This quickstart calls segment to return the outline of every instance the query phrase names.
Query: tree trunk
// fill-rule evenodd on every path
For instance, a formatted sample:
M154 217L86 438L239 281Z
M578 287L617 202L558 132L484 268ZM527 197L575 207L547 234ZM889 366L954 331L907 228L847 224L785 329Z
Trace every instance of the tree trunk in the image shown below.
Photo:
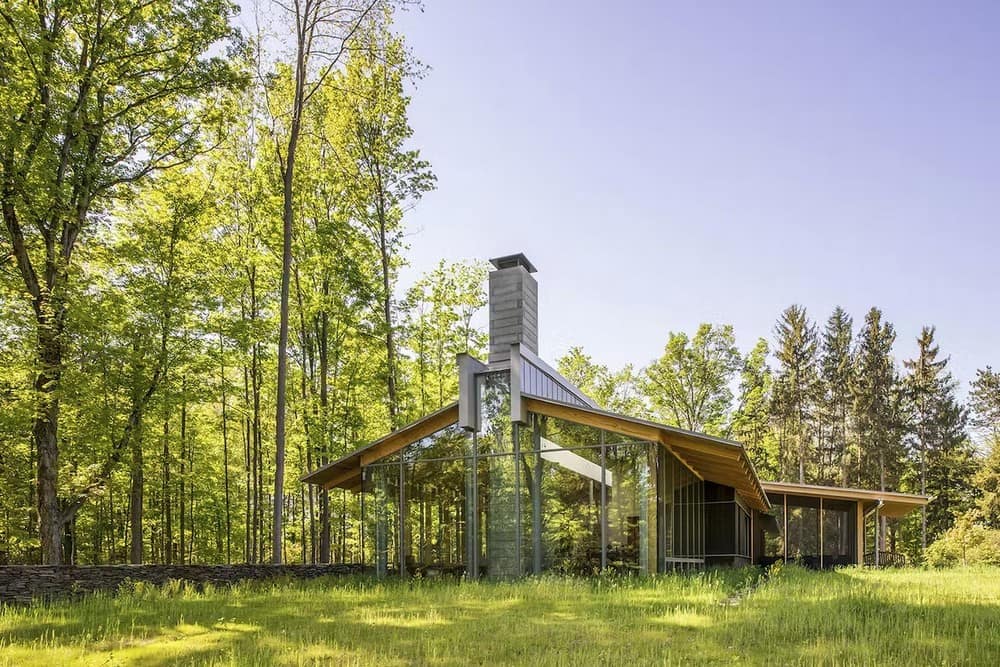
M131 475L130 498L130 563L140 565L143 561L143 532L142 528L143 522L143 504L144 500L143 487L144 481L141 427L133 434L131 448Z
M385 342L387 358L387 386L388 406L391 430L395 430L398 426L398 402L396 382L396 354L392 316L390 274L391 269L385 216L380 207L379 216L379 231L381 264L382 294L383 300L382 304L385 329Z
M62 547L66 521L59 503L57 478L59 457L58 438L59 403L58 392L62 366L62 319L60 315L47 316L46 311L61 307L46 299L39 299L38 304L38 334L36 356L39 371L34 384L37 402L36 415L33 426L33 438L38 456L36 477L38 518L43 565L62 565Z
M225 349L223 339L220 332L220 368L222 415L223 456L224 478L225 512L225 543L226 563L230 565L232 561L231 550L231 537L232 533L231 520L231 505L229 459L228 448L228 424L225 363Z

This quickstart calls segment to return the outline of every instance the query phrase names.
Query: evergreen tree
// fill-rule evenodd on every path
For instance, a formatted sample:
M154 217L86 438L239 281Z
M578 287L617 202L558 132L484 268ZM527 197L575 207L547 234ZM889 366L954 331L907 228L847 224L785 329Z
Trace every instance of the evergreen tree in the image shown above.
M822 345L820 362L822 385L822 401L823 441L820 450L822 454L819 476L819 483L849 485L851 464L850 449L850 433L851 389L854 379L854 366L852 353L853 333L853 320L839 305L828 319L822 335Z
M988 454L982 461L978 469L973 476L973 484L979 495L976 501L975 509L978 520L990 528L1000 529L1000 441L993 441Z
M884 321L882 312L873 306L866 315L864 324L858 335L856 347L854 383L852 391L853 412L860 452L857 481L858 487L890 490L897 487L904 453L899 430L897 385L898 379L891 353L896 334L891 324Z
M807 464L813 455L811 439L814 422L814 412L820 389L818 373L818 342L816 325L809 320L804 306L792 305L783 312L775 328L776 343L775 354L778 364L772 401L772 409L779 423L779 462L782 480L794 476L799 483L806 483Z
M994 443L1000 441L1000 372L995 372L988 366L984 369L978 369L976 377L972 382L969 397L969 401L972 414L972 424Z

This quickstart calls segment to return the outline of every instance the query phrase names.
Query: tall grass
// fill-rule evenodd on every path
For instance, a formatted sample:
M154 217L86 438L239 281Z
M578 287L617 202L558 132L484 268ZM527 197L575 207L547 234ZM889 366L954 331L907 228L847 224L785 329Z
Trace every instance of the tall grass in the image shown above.
M126 664L291 665L319 664L360 665L633 665L694 663L729 664L1000 664L1000 568L929 571L916 570L812 572L785 566L760 585L755 570L726 570L642 579L570 579L542 577L507 583L339 579L240 585L233 588L197 590L179 583L161 588L138 586L115 595L95 595L78 601L0 608L0 665Z

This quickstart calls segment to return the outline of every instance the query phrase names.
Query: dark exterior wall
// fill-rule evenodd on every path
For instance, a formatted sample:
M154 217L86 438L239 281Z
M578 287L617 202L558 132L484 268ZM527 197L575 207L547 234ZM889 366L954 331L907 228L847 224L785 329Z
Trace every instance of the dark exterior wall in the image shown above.
M171 580L181 580L197 584L228 585L247 580L265 580L277 578L308 579L326 576L339 576L362 573L365 569L359 565L336 564L318 565L258 565L237 564L233 565L120 565L96 566L0 566L0 603L25 603L35 599L58 599L99 591L115 591L127 581L144 582L156 585L164 584Z
M737 515L739 511L735 491L732 487L706 482L705 487L705 562L707 566L739 566L751 564L749 554L740 555L737 540Z

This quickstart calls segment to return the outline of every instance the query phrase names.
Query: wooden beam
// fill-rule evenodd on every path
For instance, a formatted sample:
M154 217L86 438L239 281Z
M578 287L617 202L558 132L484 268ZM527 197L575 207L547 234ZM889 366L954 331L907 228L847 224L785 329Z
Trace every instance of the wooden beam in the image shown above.
M458 408L456 404L449 409L433 414L378 441L361 452L360 465L364 466L397 452L406 446L457 422L458 414Z
M360 467L347 469L340 472L321 485L323 488L328 490L332 488L337 487L354 477L360 475Z
M556 418L565 419L571 421L649 441L659 441L660 430L654 427L604 415L566 405L552 403L531 398L525 396L523 400L528 411Z

